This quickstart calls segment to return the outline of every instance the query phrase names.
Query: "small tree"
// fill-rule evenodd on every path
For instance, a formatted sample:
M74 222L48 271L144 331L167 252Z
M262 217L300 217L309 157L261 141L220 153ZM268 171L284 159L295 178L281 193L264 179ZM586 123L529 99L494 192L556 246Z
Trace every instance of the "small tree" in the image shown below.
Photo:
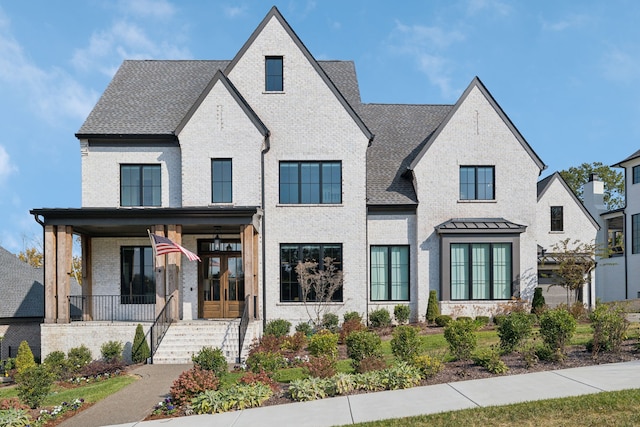
M545 299L543 295L543 289L540 287L536 287L534 293L532 304L531 313L537 314L541 314L544 309L545 309L546 303Z
M430 290L429 295L426 317L427 323L432 324L434 323L436 319L440 314L437 297L437 292L434 290Z
M552 246L552 253L548 253L543 259L543 263L553 263L556 267L553 271L558 280L554 285L564 287L567 293L567 306L571 305L571 295L573 292L573 302L578 301L578 297L581 289L590 279L590 275L596 264L595 259L596 249L596 245L592 243L584 243L577 240L571 242L570 239L566 239Z
M308 315L316 327L320 327L324 316L328 311L331 303L337 291L341 289L343 284L343 276L342 271L338 270L334 263L334 259L330 257L324 257L322 269L316 261L311 261L299 262L295 269L297 274L301 290L301 297Z
M147 342L145 336L143 328L141 324L138 324L136 328L133 344L132 351L132 361L135 363L142 363L146 361L150 356L150 350Z
M18 375L23 373L30 368L35 367L36 365L33 354L27 341L22 341L19 346L18 351L16 358L16 367Z

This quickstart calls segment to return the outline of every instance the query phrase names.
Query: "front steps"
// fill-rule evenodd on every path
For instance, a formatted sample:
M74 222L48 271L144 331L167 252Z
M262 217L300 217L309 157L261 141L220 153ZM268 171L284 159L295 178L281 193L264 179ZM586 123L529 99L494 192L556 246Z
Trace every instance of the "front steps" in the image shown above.
M240 319L216 319L214 320L203 320L179 321L172 323L168 329L153 358L153 364L187 364L192 362L191 356L197 353L205 346L216 348L221 348L228 362L233 363L238 362L238 339ZM241 356L243 361L246 357L250 346L254 338L259 337L261 321L251 321L248 325Z

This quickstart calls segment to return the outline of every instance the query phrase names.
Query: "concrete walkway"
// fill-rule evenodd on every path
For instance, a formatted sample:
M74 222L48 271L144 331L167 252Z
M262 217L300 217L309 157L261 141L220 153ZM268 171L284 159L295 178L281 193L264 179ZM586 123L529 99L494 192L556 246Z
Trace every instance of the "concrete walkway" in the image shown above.
M190 369L193 365L160 365L143 365L131 371L131 374L139 376L140 378L124 388L102 400L85 410L59 424L60 427L97 427L116 423L129 423L142 420L152 412L154 406L168 394L171 386L182 372Z
M200 415L149 421L122 423L116 413L104 412L103 425L110 424L114 427L256 427L280 427L295 426L324 427L442 412L470 408L511 404L521 402L564 397L627 389L640 388L640 361L627 362L518 375L512 375L426 386L402 390L363 394L332 398L308 402L271 406L213 415ZM152 390L132 390L133 386L144 383L140 380L124 390L130 402L140 406L142 395ZM99 424L72 424L85 427ZM153 396L159 402L158 393L154 391ZM116 411L124 411L124 405Z

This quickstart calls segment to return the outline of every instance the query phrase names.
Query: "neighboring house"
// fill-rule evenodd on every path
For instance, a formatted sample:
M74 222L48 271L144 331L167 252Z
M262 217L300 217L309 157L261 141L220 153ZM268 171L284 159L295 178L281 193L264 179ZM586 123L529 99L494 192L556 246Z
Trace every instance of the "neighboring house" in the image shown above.
M455 105L402 105L362 104L353 62L316 60L274 7L231 61L125 61L77 134L82 160L82 209L32 209L45 234L45 323L42 329L44 351L63 349L76 342L132 336L137 321L149 322L167 305L172 320L237 319L244 313L254 326L280 317L296 323L310 320L294 270L299 261L331 257L344 275L344 285L334 296L328 308L339 315L352 310L366 315L373 309L404 304L411 306L413 320L423 319L430 289L437 289L443 313L485 315L513 297L530 298L538 282L538 238L548 226L538 220L537 180L545 166L477 77L473 80ZM68 274L72 234L82 236L83 278L82 322L70 323ZM147 231L167 237L199 255L202 263L188 262L177 253L154 258ZM569 200L566 215L585 216ZM100 300L111 301L108 316L99 308ZM587 235L594 227L586 221Z
M0 306L0 334L3 338L0 344L0 360L16 356L19 345L22 341L27 341L35 357L40 357L40 325L43 321L44 303L43 269L33 267L22 261L15 255L0 246L0 292L2 299Z
M583 192L586 206L601 225L601 230L598 234L597 241L604 253L598 260L598 267L596 271L596 295L603 301L615 301L640 298L640 150L612 166L624 168L625 180L625 206L619 209L608 211L603 201L604 185L597 175L592 175Z
M538 221L536 240L539 246L539 261L538 278L539 286L543 287L546 304L552 307L562 303L567 304L573 303L573 294L567 301L567 293L566 289L558 285L558 279L554 272L557 268L557 259L556 252L563 248L562 242L567 240L569 249L574 249L578 245L582 244L591 245L595 243L596 234L600 228L598 223L576 196L559 173L556 172L538 182L538 199L536 216ZM595 280L595 269L585 279L585 285L578 293L579 299L588 307L595 306L596 297ZM592 255L584 254L589 259ZM576 254L578 261L580 256Z

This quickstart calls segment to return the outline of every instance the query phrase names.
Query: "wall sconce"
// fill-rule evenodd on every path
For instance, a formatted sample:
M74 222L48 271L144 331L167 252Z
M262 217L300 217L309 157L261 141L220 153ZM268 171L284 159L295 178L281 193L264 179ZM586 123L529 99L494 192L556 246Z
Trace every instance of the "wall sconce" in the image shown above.
M214 239L214 251L218 251L220 250L221 240L219 236L220 235L216 235Z

